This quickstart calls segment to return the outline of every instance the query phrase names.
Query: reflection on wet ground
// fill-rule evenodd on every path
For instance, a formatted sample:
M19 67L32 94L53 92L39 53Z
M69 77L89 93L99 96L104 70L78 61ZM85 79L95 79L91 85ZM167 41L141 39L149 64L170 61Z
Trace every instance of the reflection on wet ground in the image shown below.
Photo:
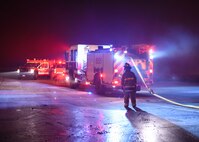
M0 112L0 125L2 129L0 131L0 141L18 141L22 142L29 141L47 141L51 142L60 141L70 141L110 141L119 142L123 141L132 142L130 141L139 142L145 141L154 142L160 142L164 141L175 142L185 142L190 141L194 142L198 141L198 139L178 126L175 125L170 122L153 115L142 110L140 108L130 109L128 111L124 110L111 110L95 109L84 107L77 108L72 106L68 107L63 107L49 106L44 106L36 107L26 108L28 107L22 108L5 110L1 109Z
M152 98L143 92L137 96L138 106L133 109L125 110L123 107L123 100L120 95L115 97L107 96L101 96L88 92L79 91L50 84L46 84L39 81L3 79L1 80L0 101L0 141L5 142L25 142L29 141L34 142L94 142L100 142L104 141L113 142L184 142L190 141L195 142L199 141L193 134L182 128L178 124L170 121L187 123L191 117L191 121L197 126L197 120L199 113L195 111L178 107L163 103L157 99ZM193 132L197 133L197 129L199 127L190 127L192 128L196 128Z
M164 141L175 142L185 142L192 141L196 142L199 141L199 139L178 126L168 121L158 117L152 114L146 112L136 107L135 110L130 109L130 110L127 111L126 116L131 123L131 124L135 129L139 130L140 137L141 141L158 142Z

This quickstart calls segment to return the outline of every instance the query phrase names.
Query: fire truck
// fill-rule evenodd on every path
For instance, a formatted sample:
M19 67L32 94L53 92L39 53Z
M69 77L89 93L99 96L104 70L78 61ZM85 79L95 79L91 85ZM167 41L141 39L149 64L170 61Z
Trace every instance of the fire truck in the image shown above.
M18 70L17 69L19 79L23 78L24 77L29 77L33 79L37 79L39 75L40 76L47 76L49 77L51 73L51 69L53 65L54 61L50 60L42 59L28 59L27 58L26 63L24 66L20 66Z
M147 84L149 85L153 84L153 51L155 47L154 45L141 44L137 45L125 46L101 45L85 45L79 44L81 45L73 45L66 53L66 61L69 67L72 71L69 74L69 78L68 80L71 84L71 86L86 85L94 85L97 91L104 90L104 88L115 89L121 89L121 79L124 69L123 65L127 62L132 66L132 70L136 75L138 79L138 83L137 90L140 90L141 85L141 81L139 75L137 71L139 71L142 76Z
M53 64L53 66L51 70L50 78L53 80L58 81L65 81L65 79L67 75L67 71L66 64L65 60L55 60Z

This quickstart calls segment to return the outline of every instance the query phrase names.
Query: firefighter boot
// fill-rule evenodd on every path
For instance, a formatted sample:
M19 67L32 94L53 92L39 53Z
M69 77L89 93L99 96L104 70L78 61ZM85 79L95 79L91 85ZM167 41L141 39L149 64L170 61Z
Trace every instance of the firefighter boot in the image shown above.
M136 94L137 93L133 92L131 94L131 99L132 107L135 108L136 106Z
M130 95L126 94L124 96L124 106L128 111L129 107L128 108L129 105L129 96Z

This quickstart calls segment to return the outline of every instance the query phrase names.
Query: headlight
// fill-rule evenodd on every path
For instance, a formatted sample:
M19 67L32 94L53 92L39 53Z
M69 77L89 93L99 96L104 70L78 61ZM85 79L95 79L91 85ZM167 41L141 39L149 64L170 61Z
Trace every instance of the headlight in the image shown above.
M30 73L34 73L34 69L30 69Z
M68 82L70 78L68 77L70 76L66 76L65 80Z
M20 73L20 69L17 69L17 73Z

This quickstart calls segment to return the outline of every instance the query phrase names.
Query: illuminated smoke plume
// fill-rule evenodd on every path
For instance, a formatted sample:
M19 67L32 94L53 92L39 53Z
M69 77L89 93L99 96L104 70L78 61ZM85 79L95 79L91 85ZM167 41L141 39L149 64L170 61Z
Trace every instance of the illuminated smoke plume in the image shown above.
M197 54L198 54L199 48L199 40L198 42L199 37L195 36L191 33L181 29L173 29L165 36L160 38L156 38L155 42L157 47L156 52L154 55L156 65L155 68L157 73L156 77L175 80L178 79L196 79L196 76L198 76L199 70L198 64L199 58Z

